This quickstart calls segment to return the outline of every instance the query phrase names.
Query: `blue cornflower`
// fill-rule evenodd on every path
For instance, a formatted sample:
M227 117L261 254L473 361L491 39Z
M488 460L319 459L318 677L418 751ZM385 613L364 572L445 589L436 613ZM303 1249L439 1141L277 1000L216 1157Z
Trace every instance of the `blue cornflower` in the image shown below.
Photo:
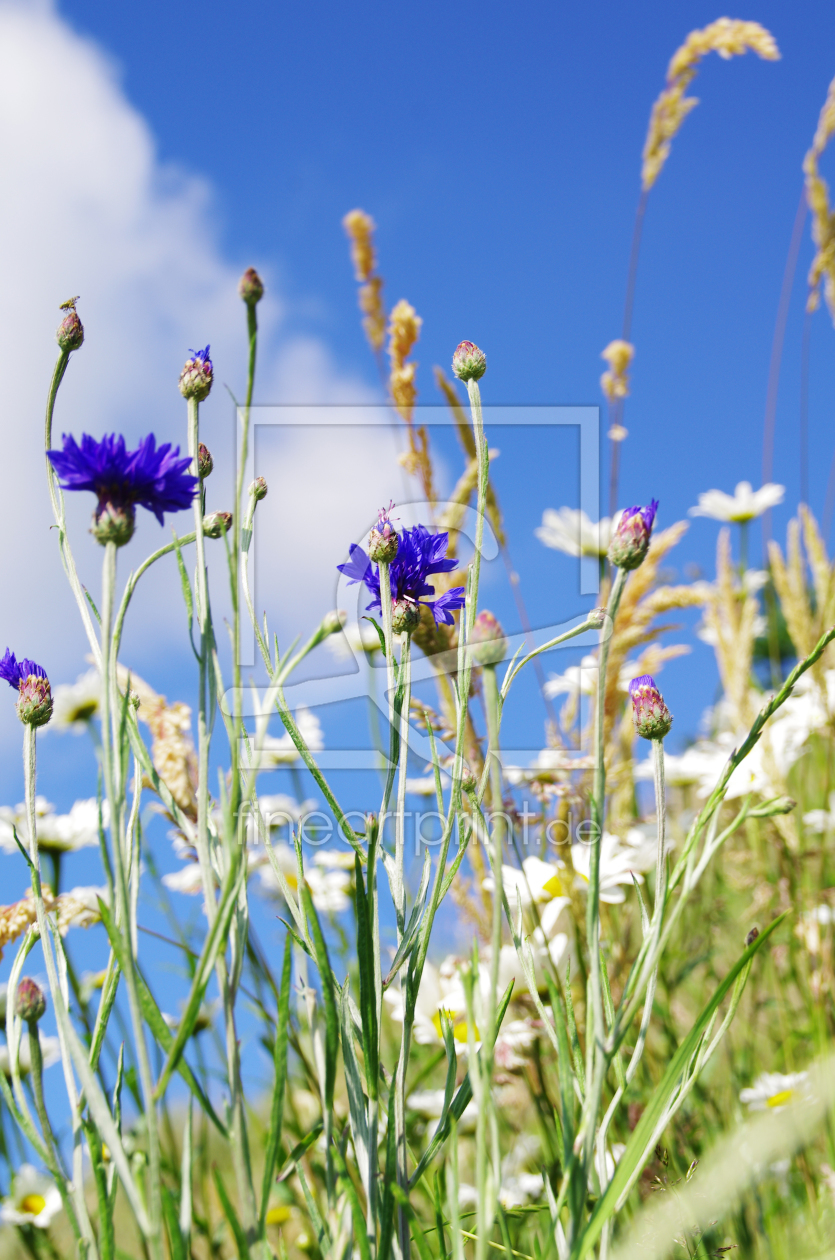
M160 524L164 524L164 513L182 510L191 505L198 481L186 471L192 461L189 457L179 458L179 447L164 444L158 448L153 433L141 441L135 451L128 451L123 436L106 435L99 441L83 433L80 446L71 435L63 435L63 451L49 451L48 455L61 480L61 487L66 491L89 490L99 497L94 517L93 532L100 542L114 541L118 546L127 543L134 532L136 504L153 512Z
M624 523L636 515L641 515L645 528L651 532L659 505L657 500L652 500L649 505L643 507L635 506L623 510L619 524Z
M432 535L424 525L418 525L401 533L397 553L389 568L393 604L404 603L416 607L423 596L434 594L435 588L425 580L433 574L453 571L458 563L454 558L446 557L448 533ZM351 545L349 562L336 567L353 583L362 581L373 597L366 609L382 611L379 568L375 566L360 545ZM454 587L433 600L423 601L430 609L437 624L453 624L452 612L464 606L465 587Z
M20 684L31 676L41 678L47 678L45 670L39 665L28 659L23 659L18 662L14 653L7 647L5 655L0 661L0 677L10 684L14 688L19 690Z
M5 655L0 661L0 678L5 679L11 687L20 693L16 708L21 721L34 727L44 725L52 717L53 703L50 685L45 670L32 660L24 659L17 661L15 654L7 648Z

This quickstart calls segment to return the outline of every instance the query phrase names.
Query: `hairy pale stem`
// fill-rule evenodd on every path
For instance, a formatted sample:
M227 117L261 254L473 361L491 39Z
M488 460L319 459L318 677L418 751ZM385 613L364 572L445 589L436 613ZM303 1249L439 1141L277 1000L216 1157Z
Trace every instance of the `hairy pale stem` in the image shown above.
M494 1050L497 1033L497 996L502 939L503 888L503 866L505 839L505 823L503 807L502 772L499 745L501 702L495 666L490 665L483 667L482 678L488 735L488 755L490 766L491 830L493 889L490 969L486 1016L486 1036L482 1043L483 1078L489 1086L479 1111L477 1149L479 1213L477 1256L486 1256L488 1235L492 1228L501 1176L501 1161L498 1146L497 1118L491 1086L494 1067ZM488 1193L487 1161L489 1153L492 1157L492 1193ZM489 1147L487 1139L488 1129L490 1138Z
M119 771L121 763L121 718L112 635L115 592L117 547L113 541L105 544L102 580L102 759L106 793L109 805L116 902L115 910L117 929L125 935L127 945L126 956L129 963L125 976L140 1082L145 1110L148 1136L148 1185L147 1198L150 1216L150 1245L155 1258L163 1255L161 1164L157 1113L154 1098L154 1088L139 997L130 916L131 900L128 893L124 844L124 788Z
M209 793L208 783L210 744L208 721L208 691L209 647L210 643L208 586L203 527L203 499L201 482L193 503L195 521L197 610L200 639L198 696L198 765L196 845L206 912L211 927L217 912L214 876L210 858L208 833ZM199 403L191 397L188 401L188 450L193 460L192 475L198 475L199 422Z
M600 919L600 859L605 811L605 708L608 655L618 609L627 577L627 570L617 568L607 607L607 616L602 630L599 651L595 725L595 763L593 799L592 804L594 831L590 855L589 884L587 902L587 945L590 962L590 984L592 1034L591 1075L586 1100L586 1111L581 1129L585 1138L582 1176L586 1177L592 1161L597 1112L602 1091L605 1068L603 1049L605 1033L599 939Z
M657 939L661 931L666 895L666 796L663 739L652 739L652 746L657 834L656 869L653 916L649 933ZM597 1134L597 1167L601 1194L605 1190L608 1181L606 1169L606 1142L610 1123L623 1097L626 1088L633 1079L643 1054L651 1020L658 974L658 959L648 981L643 1014L637 1040L624 1075L625 1084L618 1087L606 1112ZM611 1221L607 1221L601 1233L600 1260L607 1260Z
M90 647L96 664L101 668L101 651L87 599L78 576L72 551L67 537L63 496L55 473L47 454L46 459L47 478L52 508L59 535L59 543L62 561L79 610ZM67 368L70 352L61 349L52 377L47 404L45 424L45 451L52 449L52 430L54 410L57 393Z

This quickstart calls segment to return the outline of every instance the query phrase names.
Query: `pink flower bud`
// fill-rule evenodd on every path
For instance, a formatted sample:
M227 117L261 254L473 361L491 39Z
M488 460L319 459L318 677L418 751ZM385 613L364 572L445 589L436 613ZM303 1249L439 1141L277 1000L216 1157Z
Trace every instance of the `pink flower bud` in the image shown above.
M632 680L629 685L629 694L633 704L633 714L636 732L642 737L648 739L663 739L669 732L673 719L653 678L649 674Z
M469 341L462 341L455 350L452 361L452 368L455 375L462 381L477 380L483 376L486 370L486 357L483 351L473 343Z

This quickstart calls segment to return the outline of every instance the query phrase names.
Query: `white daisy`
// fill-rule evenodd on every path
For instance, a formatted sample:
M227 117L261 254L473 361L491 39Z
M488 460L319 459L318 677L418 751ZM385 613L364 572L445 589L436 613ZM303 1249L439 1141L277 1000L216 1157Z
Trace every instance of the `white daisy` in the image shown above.
M733 495L714 489L699 495L698 505L689 510L689 515L706 517L720 521L744 523L761 516L765 511L783 502L785 487L772 483L767 483L754 492L750 483L744 481L737 484Z
M637 882L642 883L641 869L647 869L645 855L631 846L627 847L614 835L604 832L601 840L599 873L600 883L600 900L609 904L619 904L625 900L624 886L631 887L634 875ZM581 880L583 887L587 887L589 880L592 845L577 843L572 845L571 853L574 870Z
M331 635L328 640L328 647L338 659L351 660L365 653L372 655L376 652L380 652L380 646L379 637L375 628L370 622L364 620L359 622L349 623L344 626L341 633Z
M56 686L53 692L53 715L48 730L70 731L75 734L81 734L88 730L90 722L98 715L101 703L101 684L98 670L92 669L79 677L74 684L63 684Z
M45 1069L60 1061L61 1055L59 1038L40 1034L39 1038L43 1063ZM28 1035L21 1038L18 1055L18 1064L21 1075L27 1075L31 1069L31 1059ZM7 1078L11 1078L11 1061L8 1044L1 1044L0 1049L0 1069Z
M443 1044L441 1012L445 1012L452 1022L455 1047L457 1054L467 1053L468 1033L465 992L459 976L462 960L449 957L438 967L426 961L416 1001L414 1017L414 1036L419 1044ZM395 1022L402 1023L404 1016L404 996L394 983L386 989L383 996L389 1008L391 1017ZM480 1030L474 1028L476 1047L480 1044Z
M597 674L597 658L593 655L585 655L579 665L569 666L563 674L551 675L545 685L545 694L552 698L562 694L571 694L592 695L595 690Z
M434 772L432 771L424 776L406 779L406 790L408 794L426 797L435 797L436 790ZM441 772L441 789L448 788L451 779L445 773Z
M55 807L42 797L38 797L36 803L36 823L39 851L64 852L98 846L99 806L95 798L76 801L67 815L55 814ZM21 803L12 809L8 807L0 808L0 846L5 852L16 853L17 849L12 830L14 826L21 842L27 845L29 832L25 804ZM102 802L102 817L105 828L109 820L109 810L107 802Z
M534 903L538 905L547 903L557 898L567 905L568 899L563 881L566 869L559 864L546 862L534 856L524 859L521 869L507 865L502 866L502 881L512 912L516 907L518 894L523 910L529 908ZM483 888L492 893L494 886L492 874L483 881Z
M304 870L305 878L310 888L314 906L318 913L339 914L350 907L353 884L353 856L336 851L322 851L316 853L311 863L305 864ZM285 844L275 844L273 851L289 888L295 892L298 888L298 866L295 851ZM268 858L264 854L264 862L259 865L259 876L262 888L271 895L281 896L281 886ZM346 869L345 859L350 860L350 869Z
M779 1109L796 1100L802 1091L800 1087L807 1081L809 1075L805 1072L787 1074L775 1073L764 1073L757 1078L753 1086L743 1089L740 1093L740 1101L754 1111L763 1111L769 1109Z
M35 1169L32 1165L24 1163L13 1177L11 1195L0 1204L0 1220L10 1224L33 1226L45 1230L62 1207L61 1196L51 1177Z
M264 771L292 764L299 759L299 753L288 732L281 736L264 735L260 750L256 751L253 741L250 741L251 758L248 762L248 768ZM317 717L306 707L300 707L294 714L296 724L303 741L311 752L321 751L324 747L324 740L321 725Z
M613 531L619 519L619 513L613 518L604 517L599 523L592 522L583 510L563 507L557 510L547 509L543 512L542 525L535 530L535 534L544 545L574 557L587 556L598 558L606 556Z

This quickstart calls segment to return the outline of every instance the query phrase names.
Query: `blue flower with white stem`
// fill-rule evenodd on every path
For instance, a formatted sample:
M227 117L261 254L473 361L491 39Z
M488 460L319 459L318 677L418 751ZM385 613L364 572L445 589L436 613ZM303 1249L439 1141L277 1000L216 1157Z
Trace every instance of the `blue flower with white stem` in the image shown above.
M157 447L155 436L151 434L141 440L136 450L127 450L124 437L113 434L105 436L99 441L83 433L80 444L70 435L63 435L63 450L47 452L64 491L91 491L97 495L98 503L94 516L92 532L100 543L112 541L121 547L131 539L135 526L135 507L140 505L153 513L160 524L164 524L164 513L183 510L191 506L199 479L186 472L192 462L189 457L179 458L179 447L173 448L167 443Z
M15 654L7 647L5 655L0 661L0 677L20 694L16 706L21 722L36 727L46 724L52 715L53 702L49 680L43 667L28 658L17 660Z
M446 556L449 533L433 534L422 524L402 531L396 553L390 564L389 573L393 609L403 612L412 611L411 623L403 628L411 629L417 624L422 603L430 609L436 624L453 625L453 612L465 606L465 587L454 587L432 600L424 600L425 595L434 595L435 589L427 580L431 575L450 572L456 568L457 560ZM373 597L366 610L382 611L379 566L374 564L361 546L351 545L349 562L336 567L349 579L350 584L362 582ZM384 528L382 517L380 524Z

